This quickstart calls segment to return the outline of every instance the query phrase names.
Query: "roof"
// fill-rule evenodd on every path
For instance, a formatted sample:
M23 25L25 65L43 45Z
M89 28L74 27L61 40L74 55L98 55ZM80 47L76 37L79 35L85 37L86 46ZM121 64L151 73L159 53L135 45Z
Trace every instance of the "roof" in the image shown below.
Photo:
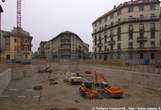
M114 12L124 7L131 6L132 5L145 4L157 3L161 3L160 2L159 0L130 0L132 1L125 2L122 4L120 4L120 5L116 7L115 5L114 8L108 12L97 18L92 24L96 23L96 22L104 17L109 15Z
M63 32L62 32L52 39L51 40L51 41L56 39L62 35L67 34L69 34L77 36L78 40L79 38L82 43L84 41L76 34L70 31L65 31Z

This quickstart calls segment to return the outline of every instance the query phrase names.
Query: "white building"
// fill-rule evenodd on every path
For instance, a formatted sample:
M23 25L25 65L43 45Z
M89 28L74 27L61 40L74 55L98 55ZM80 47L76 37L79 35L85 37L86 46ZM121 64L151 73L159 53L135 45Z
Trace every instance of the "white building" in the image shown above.
M160 25L160 1L158 0L131 0L133 1L126 2L116 7L116 6L110 11L103 15L97 19L92 23L93 27L93 34L92 32L93 40L93 49L95 53L95 59L99 60L103 60L105 61L111 59L117 60L127 61L130 63L137 64L141 64L150 62L151 63L155 63L160 57L161 48Z

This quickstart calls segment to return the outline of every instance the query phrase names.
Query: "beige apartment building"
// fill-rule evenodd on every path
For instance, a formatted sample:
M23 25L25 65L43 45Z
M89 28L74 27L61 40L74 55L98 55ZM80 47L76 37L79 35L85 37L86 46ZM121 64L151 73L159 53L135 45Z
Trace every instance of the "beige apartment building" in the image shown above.
M31 60L32 56L32 50L31 52L32 43L31 45L32 40L32 36L27 32L21 29L14 28L11 32L3 31L1 31L1 51L0 56L1 62L11 61L30 60Z
M95 59L105 61L113 59L115 60L119 60L133 64L145 64L152 63L150 64L156 63L156 61L160 60L161 56L161 38L160 34L161 30L160 19L160 1L158 0L130 0L132 1L122 3L118 6L114 6L114 8L110 11L98 18L92 23L93 27L93 34L92 32L93 40L93 47L95 58Z
M89 46L88 44L83 42L78 35L74 33L69 31L64 31L66 32L63 32L58 35L52 39L48 41L43 41L40 43L40 47L38 49L40 57L41 58L45 58L50 60L51 59L86 59L88 57L89 51Z

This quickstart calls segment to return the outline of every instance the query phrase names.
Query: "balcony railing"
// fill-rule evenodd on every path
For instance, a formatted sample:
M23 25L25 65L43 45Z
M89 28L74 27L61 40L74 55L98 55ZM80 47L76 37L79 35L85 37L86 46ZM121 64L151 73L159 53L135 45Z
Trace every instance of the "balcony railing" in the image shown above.
M109 45L114 45L115 43L115 41L113 40L109 41L108 42Z
M104 30L113 26L117 25L121 23L125 23L128 22L126 23L131 22L139 22L151 20L153 21L154 20L158 20L161 18L158 16L156 16L152 18L150 16L148 17L145 16L144 18L139 18L141 17L135 18L129 18L131 19L127 18L121 19L120 20L113 23L113 25L109 24L110 25L106 25L106 27L102 27L101 30L98 31L93 33L93 34Z
M147 38L145 37L138 37L137 40L139 42L146 42L147 40Z
M97 46L100 47L104 45L102 43L98 43Z

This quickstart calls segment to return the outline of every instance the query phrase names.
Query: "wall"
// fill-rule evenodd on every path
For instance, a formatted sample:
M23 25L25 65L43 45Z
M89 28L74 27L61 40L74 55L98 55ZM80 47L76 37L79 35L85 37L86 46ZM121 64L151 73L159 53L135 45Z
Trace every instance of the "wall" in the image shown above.
M11 79L11 69L7 69L7 70L1 73L0 74L0 96L4 90L5 90L9 83Z
M96 70L96 72L105 74L106 77L107 75L107 80L109 80L112 84L116 84L117 85L129 87L130 86L141 86L147 88L157 89L161 89L161 74L145 73L141 72L137 72L122 70L113 69L100 67L83 65L84 66L78 66L82 69L80 70L88 71L86 70L91 71L94 73Z
M33 76L37 71L38 70L36 65L13 65L12 68L12 77L11 75L13 81L14 80L19 80L24 78Z

